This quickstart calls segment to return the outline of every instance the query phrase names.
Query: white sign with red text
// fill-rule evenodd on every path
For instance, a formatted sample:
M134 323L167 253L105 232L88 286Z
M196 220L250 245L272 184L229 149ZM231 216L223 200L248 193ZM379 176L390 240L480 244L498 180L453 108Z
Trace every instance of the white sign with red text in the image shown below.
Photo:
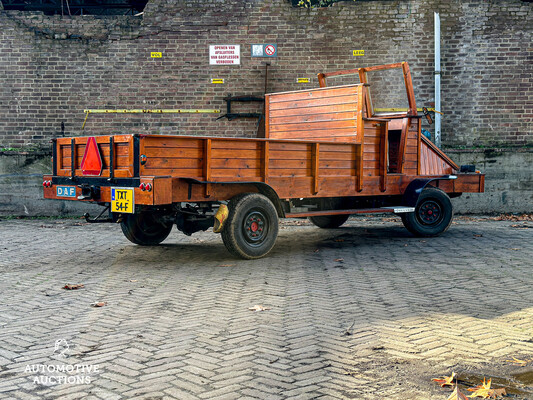
M212 65L240 65L240 45L209 45L209 63Z

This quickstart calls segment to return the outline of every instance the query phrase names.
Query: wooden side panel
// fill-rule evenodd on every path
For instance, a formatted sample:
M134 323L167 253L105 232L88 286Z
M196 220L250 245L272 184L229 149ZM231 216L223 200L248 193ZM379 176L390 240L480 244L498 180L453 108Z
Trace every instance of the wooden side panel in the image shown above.
M284 93L267 94L268 116L268 130L267 137L274 139L302 139L333 140L343 142L354 142L357 132L357 121L361 105L360 99L363 86L359 84L329 88L324 88Z
M453 174L454 170L452 166L438 154L424 141L421 141L421 175L438 175Z
M147 157L147 161L145 165L141 167L141 175L185 177L201 180L203 180L204 170L204 141L201 139L197 139L186 137L167 137L163 136L157 137L150 136L142 138L141 143L142 151Z

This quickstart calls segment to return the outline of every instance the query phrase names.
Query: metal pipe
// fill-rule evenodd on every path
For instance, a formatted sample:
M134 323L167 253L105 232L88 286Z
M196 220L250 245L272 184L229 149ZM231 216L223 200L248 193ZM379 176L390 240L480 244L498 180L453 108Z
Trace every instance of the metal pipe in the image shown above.
M435 57L435 70L434 74L435 78L435 110L437 111L435 114L435 143L439 149L441 146L441 95L440 91L441 81L441 76L440 43L440 18L439 14L435 12L434 15Z

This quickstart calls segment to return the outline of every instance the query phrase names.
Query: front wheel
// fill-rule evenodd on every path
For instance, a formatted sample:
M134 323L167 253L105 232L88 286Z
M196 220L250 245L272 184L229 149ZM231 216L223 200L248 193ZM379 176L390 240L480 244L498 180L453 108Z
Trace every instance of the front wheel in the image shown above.
M427 188L422 191L415 208L415 212L411 213L402 214L402 222L407 229L416 236L427 237L437 236L446 231L449 227L452 221L453 215L453 208L449 196L441 190L434 188Z
M170 222L166 223L162 222L155 213L146 211L138 214L128 214L124 216L120 226L127 239L136 244L148 246L153 245L157 245L167 238L172 228L172 224Z
M224 243L229 252L238 257L246 259L256 259L264 256L269 253L275 244L278 233L278 217L276 209L270 200L265 195L254 193L251 193L237 196L229 201L229 215L221 234Z

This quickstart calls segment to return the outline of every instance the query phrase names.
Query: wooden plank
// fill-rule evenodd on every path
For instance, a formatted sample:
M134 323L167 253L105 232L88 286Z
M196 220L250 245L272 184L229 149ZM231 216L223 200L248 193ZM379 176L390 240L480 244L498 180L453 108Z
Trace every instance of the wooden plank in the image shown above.
M406 62L402 62L401 64L403 72L406 89L408 99L409 107L408 115L413 116L417 116L417 110L416 103L410 70L408 65Z
M301 124L311 122L326 122L346 120L354 120L356 117L356 110L348 112L325 113L302 115L297 115L282 117L273 118L272 116L270 119L270 126L280 125L284 124L288 125L293 124Z
M380 171L380 191L385 192L387 188L387 170L388 148L388 123L384 122L382 126L381 134L380 153L380 161L379 165Z
M321 169L324 168L324 169L331 168L339 168L354 169L355 167L355 162L353 159L347 160L340 160L335 161L325 160L322 157L322 151L320 154L320 163L319 165Z
M267 94L271 106L276 103L285 102L292 102L296 101L314 99L331 98L340 96L355 95L360 89L360 84L351 85L314 89L291 92Z
M366 72L370 71L374 71L390 69L398 68L402 67L402 64L404 63L392 63L394 64L390 64L384 65L374 66L362 68L360 69Z
M265 112L265 127L264 132L265 138L269 138L270 137L269 132L269 123L271 116L270 104L270 100L269 96L265 95L264 114Z
M342 96L339 96L323 98L305 100L286 102L281 102L274 104L270 103L270 110L292 109L296 109L312 107L320 107L330 105L335 105L350 104L355 102L354 95L346 95Z
M311 167L312 159L310 156L311 154L309 153L305 155L305 158L297 160L277 159L270 159L269 166L270 170L279 169L294 169L309 168Z
M285 151L287 150L274 151L270 150L270 163L271 163L275 160L280 160L281 162L286 161L297 160L299 161L307 158L309 153L304 151ZM340 153L343 154L345 153Z
M205 169L205 163L203 158L189 158L151 157L144 166L145 170L157 168L185 169Z
M324 169L320 170L321 176L339 176L337 177L343 176L347 176L347 177L351 176L355 176L354 170L352 169L348 169L345 168L341 169Z
M351 128L355 133L356 125L356 121L353 119L349 119L345 120L338 120L319 122L321 121L295 124L270 124L270 131L271 135L278 133L283 133L297 131L308 131L321 130L342 129Z
M323 73L319 73L318 76L319 85L321 88L326 87L325 75Z
M144 152L148 159L153 157L157 157L188 158L201 158L203 154L203 149L198 147L194 148L167 148L145 147Z
M357 136L356 131L356 127L354 126L352 127L323 129L319 129L292 131L283 131L275 132L271 130L270 134L273 139L284 139L289 137L293 139L307 139L315 141L320 138L341 137L339 136L347 137L351 137L355 139Z
M403 121L402 128L399 145L398 156L398 170L400 173L404 173L403 167L405 150L406 143L407 137L407 133L411 122L411 118L404 118Z
M211 162L212 164L211 154L212 140L210 139L205 139L204 144L204 168L203 172L204 172L205 181L209 182L211 179ZM205 188L205 197L209 197L210 195L210 185L206 183Z
M332 113L343 112L353 112L357 111L357 104L355 101L351 103L340 104L334 105L327 105L319 107L306 107L294 109L287 109L271 110L269 114L269 120L276 118L283 117L293 116L316 115L328 114Z
M319 158L320 150L320 144L316 143L313 147L312 154L312 159L313 181L313 194L314 194L318 193L319 187L319 168L320 162Z
M268 183L269 168L270 158L270 142L266 141L263 145L263 175L263 182Z
M202 142L203 138L197 138L174 136L165 136L161 135L160 137L146 136L142 139L146 150L151 147L159 148L163 147L174 148L202 148Z

